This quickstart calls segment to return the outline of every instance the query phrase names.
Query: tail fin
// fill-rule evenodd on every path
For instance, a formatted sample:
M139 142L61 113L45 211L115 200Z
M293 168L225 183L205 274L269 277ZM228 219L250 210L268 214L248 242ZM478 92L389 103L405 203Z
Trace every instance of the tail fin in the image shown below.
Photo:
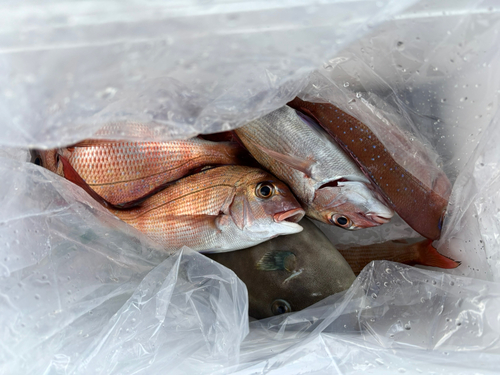
M416 244L418 247L418 264L446 269L450 269L457 268L461 263L460 261L456 261L441 254L432 245L433 240L428 240L422 241Z

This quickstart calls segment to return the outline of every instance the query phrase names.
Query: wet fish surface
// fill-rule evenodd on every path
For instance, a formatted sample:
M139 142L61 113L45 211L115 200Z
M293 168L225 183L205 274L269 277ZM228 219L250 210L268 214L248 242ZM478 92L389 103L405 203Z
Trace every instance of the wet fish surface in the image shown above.
M115 207L102 199L100 202L116 216L145 234L150 238L163 246L168 251L175 251L186 245L197 252L217 252L237 250L249 247L280 235L299 233L303 228L297 223L305 214L299 203L285 184L268 173L256 168L241 166L221 166L203 171L178 180L157 193L141 202L138 206L125 209ZM65 174L70 180L83 188L92 196L93 191L79 177L67 160L61 156Z
M303 219L299 224L305 229L300 233L287 236L278 237L254 247L236 252L212 254L206 254L212 259L233 270L237 275L247 286L249 298L249 315L255 318L260 319L289 312L301 310L331 295L348 289L354 280L355 276L349 265L324 234L309 219Z
M346 229L356 229L376 226L388 222L394 213L382 200L372 188L369 180L361 171L354 161L317 125L309 122L290 107L286 106L234 130L237 136L258 162L273 174L288 184L306 209L306 214L310 217L328 224L335 224Z
M395 160L368 126L330 103L325 104L308 102L296 98L287 105L310 117L322 126L348 154L352 156L366 176L373 184L394 210L416 231L423 236L430 239L439 239L446 209L448 203L450 182L444 173L440 174L433 187L429 187L424 184L399 164Z
M439 253L432 245L432 240L413 241L402 239L362 246L352 245L337 245L336 247L350 265L354 273L358 275L365 266L372 261L377 260L387 260L402 263L409 265L422 265L448 269L457 268L461 263L445 256Z
M74 169L95 192L111 204L117 205L132 202L158 191L166 184L181 178L206 165L228 165L239 164L238 159L243 150L236 142L222 142L216 143L196 138L192 139L164 142L140 142L93 140L87 140L72 146L58 150L38 151L41 165L54 172L63 175L61 167L57 160L57 153L65 156Z

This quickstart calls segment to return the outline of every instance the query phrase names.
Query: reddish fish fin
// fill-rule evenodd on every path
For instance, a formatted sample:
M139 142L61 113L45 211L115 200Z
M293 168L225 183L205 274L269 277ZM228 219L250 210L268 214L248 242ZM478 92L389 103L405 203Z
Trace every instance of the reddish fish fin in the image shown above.
M450 269L457 268L461 263L445 256L439 253L432 245L433 240L426 240L418 243L418 258L417 262L422 265L442 268L445 269Z
M291 155L286 155L269 149L261 145L253 144L263 152L278 161L291 167L292 168L300 171L310 178L312 173L312 167L317 161L311 160L307 160L301 159Z
M112 208L119 209L121 208L110 203L99 195L93 190L90 187L80 175L75 170L72 166L67 158L61 155L58 155L59 160L62 162L64 174L65 178L79 186L88 193L91 197L102 205L107 208Z
M86 139L75 144L67 148L82 147L92 147L107 144L118 142L118 141L105 140L101 139Z

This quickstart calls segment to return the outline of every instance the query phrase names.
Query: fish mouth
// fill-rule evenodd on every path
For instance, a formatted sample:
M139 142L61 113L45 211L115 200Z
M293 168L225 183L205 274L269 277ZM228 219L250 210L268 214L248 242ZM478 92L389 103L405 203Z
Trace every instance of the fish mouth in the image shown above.
M367 214L366 213L366 217L370 219L372 221L378 224L383 224L387 223L391 220L392 216L390 217L386 217L371 213Z
M279 223L285 221L293 223L297 223L302 219L305 214L305 211L301 208L297 208L295 209L294 209L277 213L273 216L274 221Z

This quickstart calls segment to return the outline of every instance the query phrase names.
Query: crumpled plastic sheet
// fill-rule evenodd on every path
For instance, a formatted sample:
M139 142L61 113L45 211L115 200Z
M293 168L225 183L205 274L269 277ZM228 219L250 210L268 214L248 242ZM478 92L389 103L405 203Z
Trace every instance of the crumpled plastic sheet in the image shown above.
M157 2L64 2L1 4L0 73L0 127L2 131L0 155L0 373L13 374L155 374L159 372L177 373L254 374L374 373L497 374L500 367L500 50L500 11L494 1L341 2L329 1L316 4L298 0L286 5L279 2L184 2L180 4ZM188 248L170 255L102 208L80 189L59 177L27 162L29 146L48 147L72 142L89 136L106 124L100 135L139 139L123 121L147 123L157 140L234 127L279 107L297 94L309 100L330 101L374 126L383 118L394 120L421 143L436 149L435 161L445 170L454 185L439 251L463 262L455 271L417 268L384 261L369 263L348 291L330 297L305 310L260 321L248 322L246 288L232 272ZM417 235L397 217L390 224L355 232L320 226L335 243L366 243Z
M297 94L311 71L341 48L385 19L407 7L413 0L346 1L328 0L315 4L307 0L284 2L278 0L246 1L132 1L60 1L40 2L32 1L16 4L0 2L0 88L0 121L2 132L1 144L9 146L31 146L46 147L68 144L92 136L98 129L101 137L145 138L134 131L133 123L145 123L151 132L150 139L172 139L225 130L257 118L283 105Z
M237 357L239 344L248 331L246 287L230 270L187 248L177 253L168 254L143 236L104 210L82 191L63 179L32 164L2 159L1 175L9 174L9 181L1 184L2 210L0 221L0 238L2 242L1 282L0 286L2 335L0 357L2 373L109 373L125 370L131 372L144 368L161 370L166 364L173 372L178 365L185 369L198 364L200 358L210 366L210 359L230 363Z

